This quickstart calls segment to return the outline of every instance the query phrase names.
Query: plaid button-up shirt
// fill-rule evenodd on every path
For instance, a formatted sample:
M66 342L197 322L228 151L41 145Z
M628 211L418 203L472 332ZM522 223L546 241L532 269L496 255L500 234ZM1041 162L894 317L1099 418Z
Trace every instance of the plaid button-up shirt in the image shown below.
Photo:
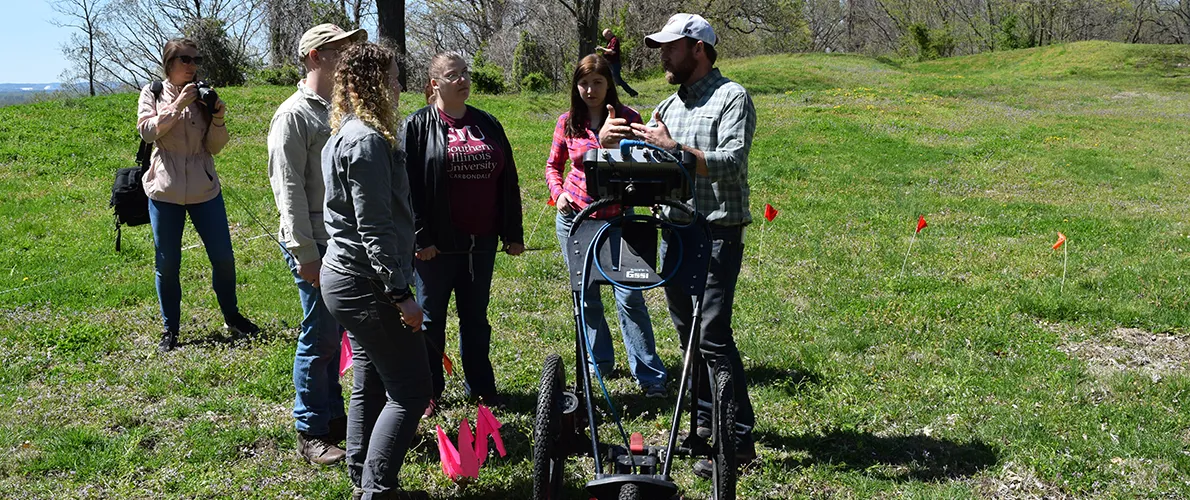
M695 184L694 194L698 208L712 224L719 226L735 226L748 224L752 220L749 208L749 188L747 180L748 155L751 147L756 126L756 113L752 100L743 86L723 76L717 68L695 83L681 86L677 92L658 105L657 112L674 140L683 145L700 150L705 154L708 176L694 176ZM664 212L667 217L684 218L670 208L666 207ZM655 120L650 120L648 127L657 126Z

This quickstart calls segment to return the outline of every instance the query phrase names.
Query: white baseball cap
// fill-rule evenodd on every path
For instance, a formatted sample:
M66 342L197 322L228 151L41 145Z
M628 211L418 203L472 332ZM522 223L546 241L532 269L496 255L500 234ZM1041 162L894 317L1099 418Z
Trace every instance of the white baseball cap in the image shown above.
M660 32L649 35L645 37L646 46L650 48L657 48L664 44L686 37L701 41L712 46L717 43L717 38L710 24L700 15L686 13L677 13L670 18Z

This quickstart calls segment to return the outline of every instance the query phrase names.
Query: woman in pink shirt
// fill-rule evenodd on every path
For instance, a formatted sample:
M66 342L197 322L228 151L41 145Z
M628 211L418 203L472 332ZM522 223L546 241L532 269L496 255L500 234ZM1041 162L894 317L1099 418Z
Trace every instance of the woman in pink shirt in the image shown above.
M182 236L187 214L201 239L212 267L212 284L227 330L244 335L258 332L259 328L239 313L236 295L235 263L226 211L213 158L230 140L224 121L226 108L222 100L217 100L212 109L200 99L195 77L203 59L195 42L188 39L173 39L164 45L162 58L165 76L159 98L155 98L151 83L142 89L138 105L137 130L144 141L155 145L149 168L142 178L144 190L149 199L149 213L155 247L156 284L164 326L159 346L161 353L176 348L181 312L180 264L182 256Z
M567 236L577 213L595 201L586 191L586 181L582 157L587 150L599 147L598 132L609 116L625 118L631 123L641 123L641 116L634 110L621 104L614 86L611 68L605 58L592 54L583 58L576 67L572 78L570 110L558 118L545 173L551 199L557 205L556 232L561 248L565 248ZM666 369L656 353L654 336L646 304L642 292L615 288L614 293L630 370L643 391L650 397L666 397ZM587 334L593 344L592 353L601 374L610 375L615 363L610 331L603 313L603 307L597 286L586 291L587 302L584 307ZM618 204L598 209L591 217L604 220L619 215L622 209ZM566 167L568 160L571 167L568 173Z

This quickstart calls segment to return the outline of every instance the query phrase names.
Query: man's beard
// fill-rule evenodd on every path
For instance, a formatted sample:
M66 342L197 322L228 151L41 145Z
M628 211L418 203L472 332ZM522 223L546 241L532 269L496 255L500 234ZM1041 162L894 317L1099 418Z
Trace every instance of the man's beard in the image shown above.
M687 60L687 64L681 65L670 63L666 73L666 79L669 84L686 84L695 69L695 66L691 61Z

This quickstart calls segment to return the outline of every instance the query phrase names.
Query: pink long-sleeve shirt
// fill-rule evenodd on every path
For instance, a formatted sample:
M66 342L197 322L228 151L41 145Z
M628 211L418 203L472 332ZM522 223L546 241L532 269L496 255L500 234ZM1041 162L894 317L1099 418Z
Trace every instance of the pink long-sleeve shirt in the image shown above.
M559 117L556 123L551 150L545 170L545 175L550 194L550 200L555 202L563 192L567 192L579 211L595 201L587 192L583 155L590 149L598 149L600 144L596 133L584 127L585 137L570 137L565 134L569 111ZM617 117L626 118L629 123L642 123L639 113L631 108L621 105L616 111ZM621 210L620 205L613 205L595 211L594 218L604 219L618 215ZM568 174L564 176L567 160L572 164Z

